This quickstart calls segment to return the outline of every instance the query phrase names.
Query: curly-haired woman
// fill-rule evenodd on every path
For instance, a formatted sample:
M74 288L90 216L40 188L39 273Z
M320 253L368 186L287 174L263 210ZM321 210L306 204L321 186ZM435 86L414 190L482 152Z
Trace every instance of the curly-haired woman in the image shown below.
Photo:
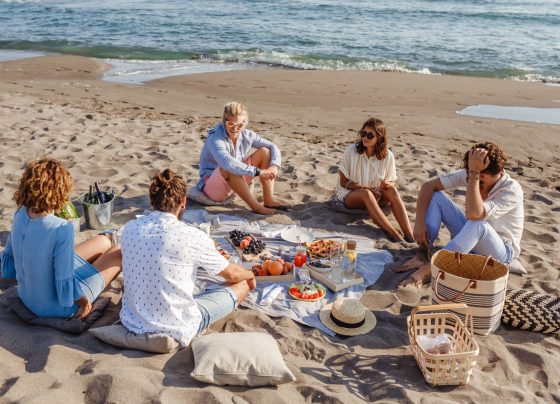
M370 118L362 126L356 142L348 147L343 156L339 166L339 180L334 201L349 209L366 209L374 222L381 227L390 239L394 241L400 240L400 236L383 212L382 208L385 204L389 204L396 219L404 234L405 240L410 242L414 241L412 229L404 205L394 184L397 178L394 154L388 149L387 135L385 125L380 119Z
M92 303L99 295L104 288L121 270L121 253L119 247L113 246L106 236L98 235L74 248L74 228L72 222L56 217L53 213L61 209L68 200L72 185L72 180L69 173L59 161L45 158L27 164L14 196L18 209L14 215L12 229L2 256L2 278L16 278L18 283L18 293L26 307L38 316L45 317L85 317L91 311Z

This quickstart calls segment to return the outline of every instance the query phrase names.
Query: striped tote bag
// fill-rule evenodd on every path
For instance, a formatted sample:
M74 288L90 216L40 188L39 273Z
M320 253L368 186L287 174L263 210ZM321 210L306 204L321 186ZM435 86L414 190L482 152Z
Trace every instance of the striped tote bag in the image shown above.
M500 323L506 294L508 275L508 270L507 266L491 258L475 254L463 254L445 250L440 250L432 256L431 263L432 285L432 300L433 304L460 303L466 303L471 310L474 332L480 335L488 335L497 329ZM460 318L462 313L456 313Z

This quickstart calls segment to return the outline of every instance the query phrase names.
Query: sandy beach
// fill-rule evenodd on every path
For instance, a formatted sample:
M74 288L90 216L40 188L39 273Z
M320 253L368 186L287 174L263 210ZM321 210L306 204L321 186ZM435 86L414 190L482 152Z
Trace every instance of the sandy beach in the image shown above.
M459 166L462 153L477 141L491 140L503 146L508 155L510 174L521 183L525 194L525 225L520 259L529 272L526 276L510 275L509 285L559 295L560 224L560 126L457 115L458 110L475 104L556 108L560 99L560 87L517 81L469 77L376 72L271 70L210 73L166 78L139 86L114 84L99 79L109 66L98 60L72 56L49 56L0 63L0 176L0 245L5 246L15 208L12 197L25 162L45 155L62 160L74 178L74 198L95 181L117 193L114 222L118 227L150 207L147 191L150 175L169 166L183 175L190 187L198 181L198 156L208 129L220 119L223 105L232 99L245 103L249 110L249 128L278 144L284 157L276 192L295 206L291 212L266 218L271 224L299 221L302 225L370 237L377 248L390 251L397 266L415 253L410 245L389 242L370 219L336 213L325 205L334 191L340 157L366 118L376 116L387 124L389 143L397 160L398 187L413 222L417 192L424 181ZM430 288L395 290L397 284L409 274L394 274L388 266L379 281L367 290L361 302L374 312L379 323L370 334L348 338L331 337L286 318L271 318L254 310L240 309L212 326L210 332L257 331L270 333L277 341L286 362L298 379L295 383L265 388L220 387L196 382L189 375L195 365L190 347L172 354L153 355L110 347L86 332L78 337L49 329L24 325L8 308L4 297L13 291L3 280L0 302L0 402L104 402L313 403L394 402L560 402L560 338L502 327L493 335L477 338L481 354L468 386L433 388L426 384L408 345L406 318L412 308L430 297ZM120 284L117 279L105 293L114 302L95 326L110 324L118 318ZM213 213L229 213L257 219L238 198L236 205L207 208ZM82 241L96 233L83 227L76 241ZM453 196L460 202L465 195L458 192Z

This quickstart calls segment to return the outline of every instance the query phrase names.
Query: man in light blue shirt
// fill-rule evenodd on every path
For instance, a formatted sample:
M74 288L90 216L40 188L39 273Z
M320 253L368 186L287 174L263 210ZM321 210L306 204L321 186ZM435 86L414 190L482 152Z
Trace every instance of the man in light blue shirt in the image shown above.
M255 213L270 215L275 213L277 209L286 210L290 208L274 199L274 182L281 164L281 156L280 151L276 145L262 138L253 131L246 129L248 118L246 106L236 102L230 102L224 106L223 120L210 130L200 156L200 177L197 187L201 190L211 199L215 201L224 201L234 193L244 200ZM256 176L260 178L263 191L263 204L259 203L252 194L249 185ZM250 155L252 148L256 150Z

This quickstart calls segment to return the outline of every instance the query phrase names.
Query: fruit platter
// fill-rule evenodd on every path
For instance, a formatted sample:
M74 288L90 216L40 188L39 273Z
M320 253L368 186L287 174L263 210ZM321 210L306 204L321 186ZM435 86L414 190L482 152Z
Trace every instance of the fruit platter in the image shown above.
M328 239L321 239L311 242L305 243L309 257L312 259L329 258L332 249L338 248L342 249L344 244L339 241Z
M289 288L288 293L291 297L297 300L307 301L311 302L320 300L326 296L326 290L324 286L320 284L315 282L309 283L296 283L292 284Z
M264 259L262 263L253 265L251 269L256 278L258 282L287 282L295 279L293 263L287 262L280 258Z
M228 240L240 255L243 261L249 262L261 259L261 256L273 256L266 248L266 244L261 240L249 233L243 232L239 230L234 230L229 233Z

